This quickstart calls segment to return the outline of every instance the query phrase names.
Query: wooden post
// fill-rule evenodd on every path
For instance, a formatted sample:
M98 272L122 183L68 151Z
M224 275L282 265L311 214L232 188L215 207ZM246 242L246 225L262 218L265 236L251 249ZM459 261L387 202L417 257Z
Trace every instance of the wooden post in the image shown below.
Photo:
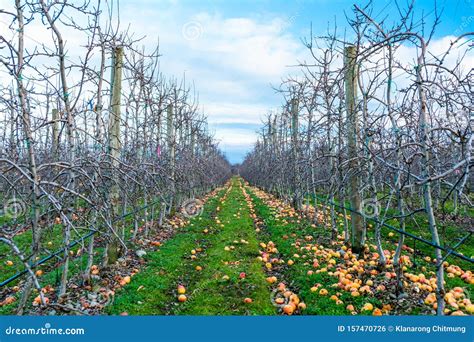
M189 127L190 145L189 147L191 155L191 159L194 160L195 154L195 132L193 128L193 124L194 123L190 122ZM191 186L192 184L190 191L191 191L191 195L193 198L196 194L196 190L195 186L196 186L195 178L196 178L194 173L192 173L191 178Z
M119 167L119 161L121 145L120 136L121 101L121 87L122 77L123 55L123 47L119 46L114 49L113 54L113 64L111 82L111 95L109 121L109 150L113 172L112 177L113 183L110 190L110 199L114 217L119 215L119 196L118 175L114 170ZM109 264L113 263L118 259L120 251L119 246L119 242L114 235L107 251L107 263Z
M293 205L298 211L301 207L301 201L299 188L301 181L300 183L299 160L299 142L298 138L299 130L298 105L298 101L296 97L291 100L290 106L291 124L292 142L293 174Z
M196 137L195 128L194 130L193 126L191 122L190 129L190 136L191 134L190 143L191 156L194 157L195 155L195 145Z
M175 165L176 148L175 143L174 120L174 116L173 118L174 113L172 104L171 103L168 107L167 118L166 122L167 122L166 132L168 140L168 147L170 155L171 178L173 179L173 184L174 182L174 175L175 171L174 169Z
M166 120L166 134L168 141L167 140L169 155L169 159L171 182L171 201L169 209L170 209L170 214L174 207L175 195L175 175L176 169L175 171L176 151L175 139L174 120L174 116L173 105L171 102L168 108Z
M358 153L358 142L359 128L357 111L356 107L357 85L357 76L358 70L356 62L357 54L357 48L354 46L349 46L344 49L345 77L345 97L347 121L348 144L349 172L348 183L349 181L349 193L351 209L359 213L351 212L352 234L352 250L356 255L363 251L365 240L365 227L363 217L359 214L362 210L361 205L361 199L359 189L359 179L358 174L359 170Z
M419 123L419 132L422 156L421 161L421 170L423 179L427 181L423 186L423 195L425 207L432 238L432 242L436 245L440 245L440 241L438 231L433 205L431 183L429 180L430 174L429 167L431 163L430 149L428 143L429 129L430 131L427 108L427 102L421 72L424 59L423 58L427 47L422 40L422 53L418 57L416 69L416 78L420 104ZM441 249L437 248L435 250L436 261L436 268L437 284L436 288L437 306L437 315L444 315L445 302L444 297L445 295L443 258Z
M52 148L53 156L57 156L59 144L59 114L58 109L54 108L52 110L52 119L53 123L52 134Z
M167 109L167 137L168 147L170 151L170 156L173 156L174 152L174 119L173 106L174 105L170 104Z

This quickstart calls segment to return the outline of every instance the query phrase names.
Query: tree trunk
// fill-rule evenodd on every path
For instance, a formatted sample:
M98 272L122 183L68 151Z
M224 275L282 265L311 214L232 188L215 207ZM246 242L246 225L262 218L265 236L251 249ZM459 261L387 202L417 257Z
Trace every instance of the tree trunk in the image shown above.
M109 119L109 145L110 161L112 169L112 180L113 182L109 194L110 203L112 208L113 217L117 217L119 214L119 201L120 199L118 181L118 174L116 170L119 166L120 151L121 147L120 134L121 104L121 85L122 77L123 55L123 47L119 46L114 48L111 91L112 95L111 100L111 107ZM110 245L108 246L107 253L107 264L115 263L121 252L119 242L116 236L112 232Z
M359 213L361 212L361 199L359 189L359 183L358 174L359 170L358 153L358 144L359 126L356 105L357 67L356 63L357 49L355 46L349 46L345 48L345 76L346 108L347 120L348 142L349 174L348 180L349 184L349 192L351 209L356 212L351 212L352 236L352 250L356 255L363 251L365 240L365 227L363 219Z

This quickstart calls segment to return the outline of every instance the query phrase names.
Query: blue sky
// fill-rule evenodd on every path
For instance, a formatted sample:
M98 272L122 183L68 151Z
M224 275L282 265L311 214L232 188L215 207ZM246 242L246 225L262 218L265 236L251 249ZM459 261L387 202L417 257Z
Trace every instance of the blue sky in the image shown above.
M277 111L282 103L281 95L276 93L272 86L278 86L286 76L297 74L298 69L291 66L300 61L312 61L300 39L309 36L311 23L314 35L325 34L329 24L332 28L335 20L341 33L347 28L345 13L350 16L353 3L364 5L368 1L322 0L243 0L120 0L120 13L122 29L130 25L130 31L136 33L136 37L146 36L142 43L149 48L159 40L161 53L160 68L164 75L178 77L186 76L186 80L193 82L199 95L200 109L207 115L211 131L219 142L222 149L232 163L241 162L256 140L256 132L260 127L262 120L269 111ZM443 50L449 43L449 38L461 33L474 30L474 0L438 0L438 10L444 10L441 24L438 28L432 45ZM396 17L394 1L374 0L374 14L377 19ZM415 1L415 12L429 14L433 12L434 0ZM28 37L36 37L36 41L29 42L34 45L48 36L33 27L28 30ZM81 46L74 36L67 36L69 47ZM11 0L0 0L0 7L11 7ZM401 6L408 0L398 0Z
M336 21L340 34L347 28L345 15L351 16L353 4L365 5L368 1L340 0L174 0L121 0L122 24L131 23L131 30L147 36L148 41L155 41L159 37L162 56L161 69L165 74L176 75L186 74L186 78L193 81L199 94L202 108L207 115L211 130L219 141L221 148L232 163L241 162L256 140L256 132L261 125L262 118L271 110L278 111L283 99L271 86L279 86L282 79L297 72L298 68L290 67L300 61L312 61L300 39L309 37L311 24L313 35L323 35ZM435 34L437 49L443 49L450 41L446 38L474 29L474 0L437 0L438 11L443 11L442 21ZM398 18L395 1L374 0L374 18ZM433 19L434 0L415 1L415 13L428 15L428 22ZM410 0L399 0L399 4L402 8ZM404 55L407 59L412 55L408 53Z

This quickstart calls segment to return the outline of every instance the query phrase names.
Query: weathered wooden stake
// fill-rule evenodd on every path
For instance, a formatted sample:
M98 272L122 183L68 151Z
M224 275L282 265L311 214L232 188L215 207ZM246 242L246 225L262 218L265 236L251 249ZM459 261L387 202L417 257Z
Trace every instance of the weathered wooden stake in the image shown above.
M173 104L169 104L167 112L167 134L168 146L170 162L170 168L171 172L170 176L172 180L171 185L172 196L174 196L175 188L175 136L174 121L174 117Z
M293 204L297 210L301 208L301 195L299 190L300 184L301 186L299 167L299 141L298 136L299 132L298 101L296 98L293 98L290 105L291 107L290 111L291 119L292 146L293 164L293 170L294 174L293 183L293 192L294 190Z
M109 150L111 161L111 165L113 169L117 169L119 166L119 161L121 145L120 136L121 101L121 87L122 77L123 55L123 47L119 46L114 49L113 54L113 64L111 82L111 96L109 120ZM118 174L114 172L112 176L113 183L110 190L110 200L114 216L119 215L119 197ZM115 262L118 258L120 253L119 242L116 236L113 236L109 247L107 250L107 263L110 264Z
M351 212L352 234L352 249L354 253L358 254L364 249L365 237L366 232L363 217L358 213L362 212L361 203L361 199L359 189L359 179L358 174L359 170L358 153L358 142L359 128L357 111L356 107L357 85L357 76L358 70L356 62L357 50L356 46L347 46L344 51L345 75L345 97L347 121L349 170L349 193L351 209L357 212L357 213Z
M54 108L53 107L52 112L53 127L52 130L52 151L54 156L56 156L58 152L59 140L59 114L58 109Z

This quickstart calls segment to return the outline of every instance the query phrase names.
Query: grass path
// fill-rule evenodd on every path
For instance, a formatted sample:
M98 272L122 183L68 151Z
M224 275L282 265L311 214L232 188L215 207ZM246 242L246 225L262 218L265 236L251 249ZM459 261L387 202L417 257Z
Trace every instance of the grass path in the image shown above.
M396 283L393 265L393 248L386 246L387 265L382 270L377 264L378 255L375 246L369 240L363 257L354 256L344 243L342 235L332 241L329 229L323 224L315 224L296 211L289 205L255 188L245 185L242 179L234 177L228 185L207 202L203 214L194 219L158 251L147 254L147 266L134 277L132 282L117 293L114 303L109 309L110 314L151 315L269 315L282 314L331 315L361 314L365 315L408 314L433 314L432 300L436 281L433 261L427 256L416 262L412 262L413 256L406 252L403 257L404 287L405 297L394 297ZM474 312L470 294L474 286L471 282L471 273L455 267L453 272L447 266L446 286L448 307L446 313L456 315ZM184 292L183 301L179 301L179 287ZM343 217L337 216L337 224L342 225Z
M281 260L286 260L286 267L279 267L279 279L295 290L306 305L305 315L336 315L359 314L369 315L390 314L435 314L433 305L434 287L436 283L435 262L427 255L418 257L417 263L413 262L414 256L405 250L402 255L403 280L405 296L399 299L394 296L396 283L393 265L393 255L396 236L389 237L388 241L384 241L385 254L388 261L386 267L380 269L377 264L378 256L373 240L368 240L366 244L366 253L360 257L355 257L343 242L343 236L339 235L336 240L331 239L331 229L323 224L314 225L312 221L306 219L297 214L290 206L274 200L265 193L249 186L247 190L254 204L256 215L261 223L261 239L271 241L278 249L278 255ZM447 305L445 313L454 315L474 314L474 306L471 302L474 286L468 265L464 270L457 265L466 266L454 258L454 263L445 263L446 272L445 283ZM337 216L337 224L342 227L342 216ZM323 215L330 216L327 210ZM263 195L267 200L261 200Z
M185 227L177 227L173 237L163 243L158 250L149 248L140 271L126 282L115 284L116 293L113 302L105 307L105 314L154 315L273 315L277 314L336 315L359 314L369 315L394 314L434 314L436 277L434 260L427 254L417 256L406 244L400 260L403 266L403 293L396 298L396 282L393 264L394 245L397 238L394 234L384 237L384 253L387 259L385 267L379 267L377 249L373 242L373 231L369 224L367 245L362 256L353 255L341 234L332 240L328 221L330 209L320 206L316 223L284 202L259 189L245 184L243 179L235 177L224 186L209 194L202 214L191 219ZM444 264L446 271L446 315L474 314L474 305L471 301L474 290L474 278L470 267L454 259ZM13 313L15 302L0 307L0 314ZM47 272L42 281L52 285L56 272ZM125 270L115 275L114 281L118 282L129 269L122 265ZM341 214L336 217L336 224L342 228L344 218ZM86 260L78 257L77 265Z
M270 300L271 290L265 279L266 275L259 260L259 244L242 188L241 181L234 178L230 186L208 201L201 216L194 218L184 230L169 241L158 251L147 255L148 262L144 270L135 276L132 282L118 293L113 306L109 308L109 313L116 314L126 312L131 315L183 314L194 315L268 315L277 313ZM187 301L178 302L178 285L185 286Z

